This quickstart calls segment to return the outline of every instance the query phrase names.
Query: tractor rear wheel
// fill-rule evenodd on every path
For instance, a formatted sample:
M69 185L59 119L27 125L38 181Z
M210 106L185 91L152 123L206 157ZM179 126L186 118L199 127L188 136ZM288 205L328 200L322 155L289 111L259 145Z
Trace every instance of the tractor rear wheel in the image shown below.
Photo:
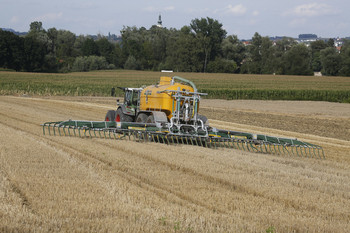
M105 121L115 121L115 119L116 111L112 110L109 110L106 115L105 117Z
M116 112L115 117L115 121L118 122L133 122L133 118L132 117L125 114L123 112L121 108L119 108Z
M149 115L146 121L146 123L155 123L154 116L153 115Z
M137 116L136 121L136 122L145 123L146 123L148 116L148 115L144 113L141 113Z

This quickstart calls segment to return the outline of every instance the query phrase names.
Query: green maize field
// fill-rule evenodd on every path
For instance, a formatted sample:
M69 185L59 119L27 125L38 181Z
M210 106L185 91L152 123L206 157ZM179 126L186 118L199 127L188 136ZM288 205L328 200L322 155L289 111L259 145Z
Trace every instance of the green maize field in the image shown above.
M163 75L178 76L188 79L194 82L200 92L209 93L206 98L225 99L246 99L269 100L300 100L323 101L350 103L350 77L325 77L303 76L258 75L226 74L192 73L166 73L146 71L112 70L114 71L107 71L82 72L62 74L32 73L20 72L0 71L0 95L37 95L48 96L52 95L73 96L109 96L111 92L111 87L139 87L145 85L155 84L159 81L159 77ZM121 90L116 89L117 95L122 96Z

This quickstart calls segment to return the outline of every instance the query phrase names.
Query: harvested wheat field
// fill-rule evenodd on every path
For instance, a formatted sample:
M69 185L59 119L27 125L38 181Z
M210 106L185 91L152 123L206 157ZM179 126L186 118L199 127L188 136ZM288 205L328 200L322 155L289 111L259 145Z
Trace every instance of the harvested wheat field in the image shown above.
M292 137L323 146L326 154L326 160L253 153L231 149L213 149L184 145L171 146L154 143L140 143L131 141L52 136L44 136L40 124L45 122L71 119L94 120L103 120L107 110L115 108L115 99L94 97L26 97L0 96L0 232L56 232L60 231L95 232L303 232L350 232L350 104L316 102L202 100L201 113L208 116L213 127L252 132L261 132L272 135Z

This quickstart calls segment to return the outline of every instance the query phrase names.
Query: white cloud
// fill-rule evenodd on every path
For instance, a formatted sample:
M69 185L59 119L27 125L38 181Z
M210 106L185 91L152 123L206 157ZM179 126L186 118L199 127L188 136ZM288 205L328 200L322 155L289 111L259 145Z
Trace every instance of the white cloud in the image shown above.
M186 13L191 14L205 14L209 12L211 10L208 8L189 8L185 10ZM213 12L216 13L216 10Z
M10 21L12 23L18 23L20 21L18 16L13 16Z
M175 7L173 6L166 6L168 7L164 7L164 11L171 11L175 10Z
M231 4L226 7L225 12L230 14L237 15L241 15L245 14L247 10L246 7L245 7L241 4L234 6L232 6Z
M166 12L175 10L175 7L173 6L159 7L149 6L143 9L143 10L147 12Z
M301 26L306 24L307 22L308 21L304 18L300 18L292 20L289 24L291 27L297 27L297 28Z
M47 21L54 21L62 18L63 14L64 13L61 12L57 13L48 13L41 16L35 18L35 20L40 21L46 22Z
M337 12L337 10L333 7L329 5L322 3L311 3L309 4L305 4L297 6L290 12L288 13L298 16L307 17L320 16L325 15L336 14Z
M259 11L253 11L252 14L254 16L258 16L259 15Z

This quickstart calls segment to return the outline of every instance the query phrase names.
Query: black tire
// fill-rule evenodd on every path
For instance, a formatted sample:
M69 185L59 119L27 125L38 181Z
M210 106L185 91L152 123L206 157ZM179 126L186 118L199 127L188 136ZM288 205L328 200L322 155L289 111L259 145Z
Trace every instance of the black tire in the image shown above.
M105 117L105 121L115 121L115 119L116 111L112 110L109 110L106 115Z
M198 115L197 117L198 119L203 121L204 125L208 126L209 124L209 122L206 116L202 115Z
M123 113L121 108L119 108L116 112L115 117L115 121L118 122L133 122L133 118L132 117L127 115Z
M136 121L137 122L142 123L146 123L148 118L148 115L144 113L141 113L137 116Z
M149 115L146 121L146 123L155 123L154 118L154 116L153 115Z

